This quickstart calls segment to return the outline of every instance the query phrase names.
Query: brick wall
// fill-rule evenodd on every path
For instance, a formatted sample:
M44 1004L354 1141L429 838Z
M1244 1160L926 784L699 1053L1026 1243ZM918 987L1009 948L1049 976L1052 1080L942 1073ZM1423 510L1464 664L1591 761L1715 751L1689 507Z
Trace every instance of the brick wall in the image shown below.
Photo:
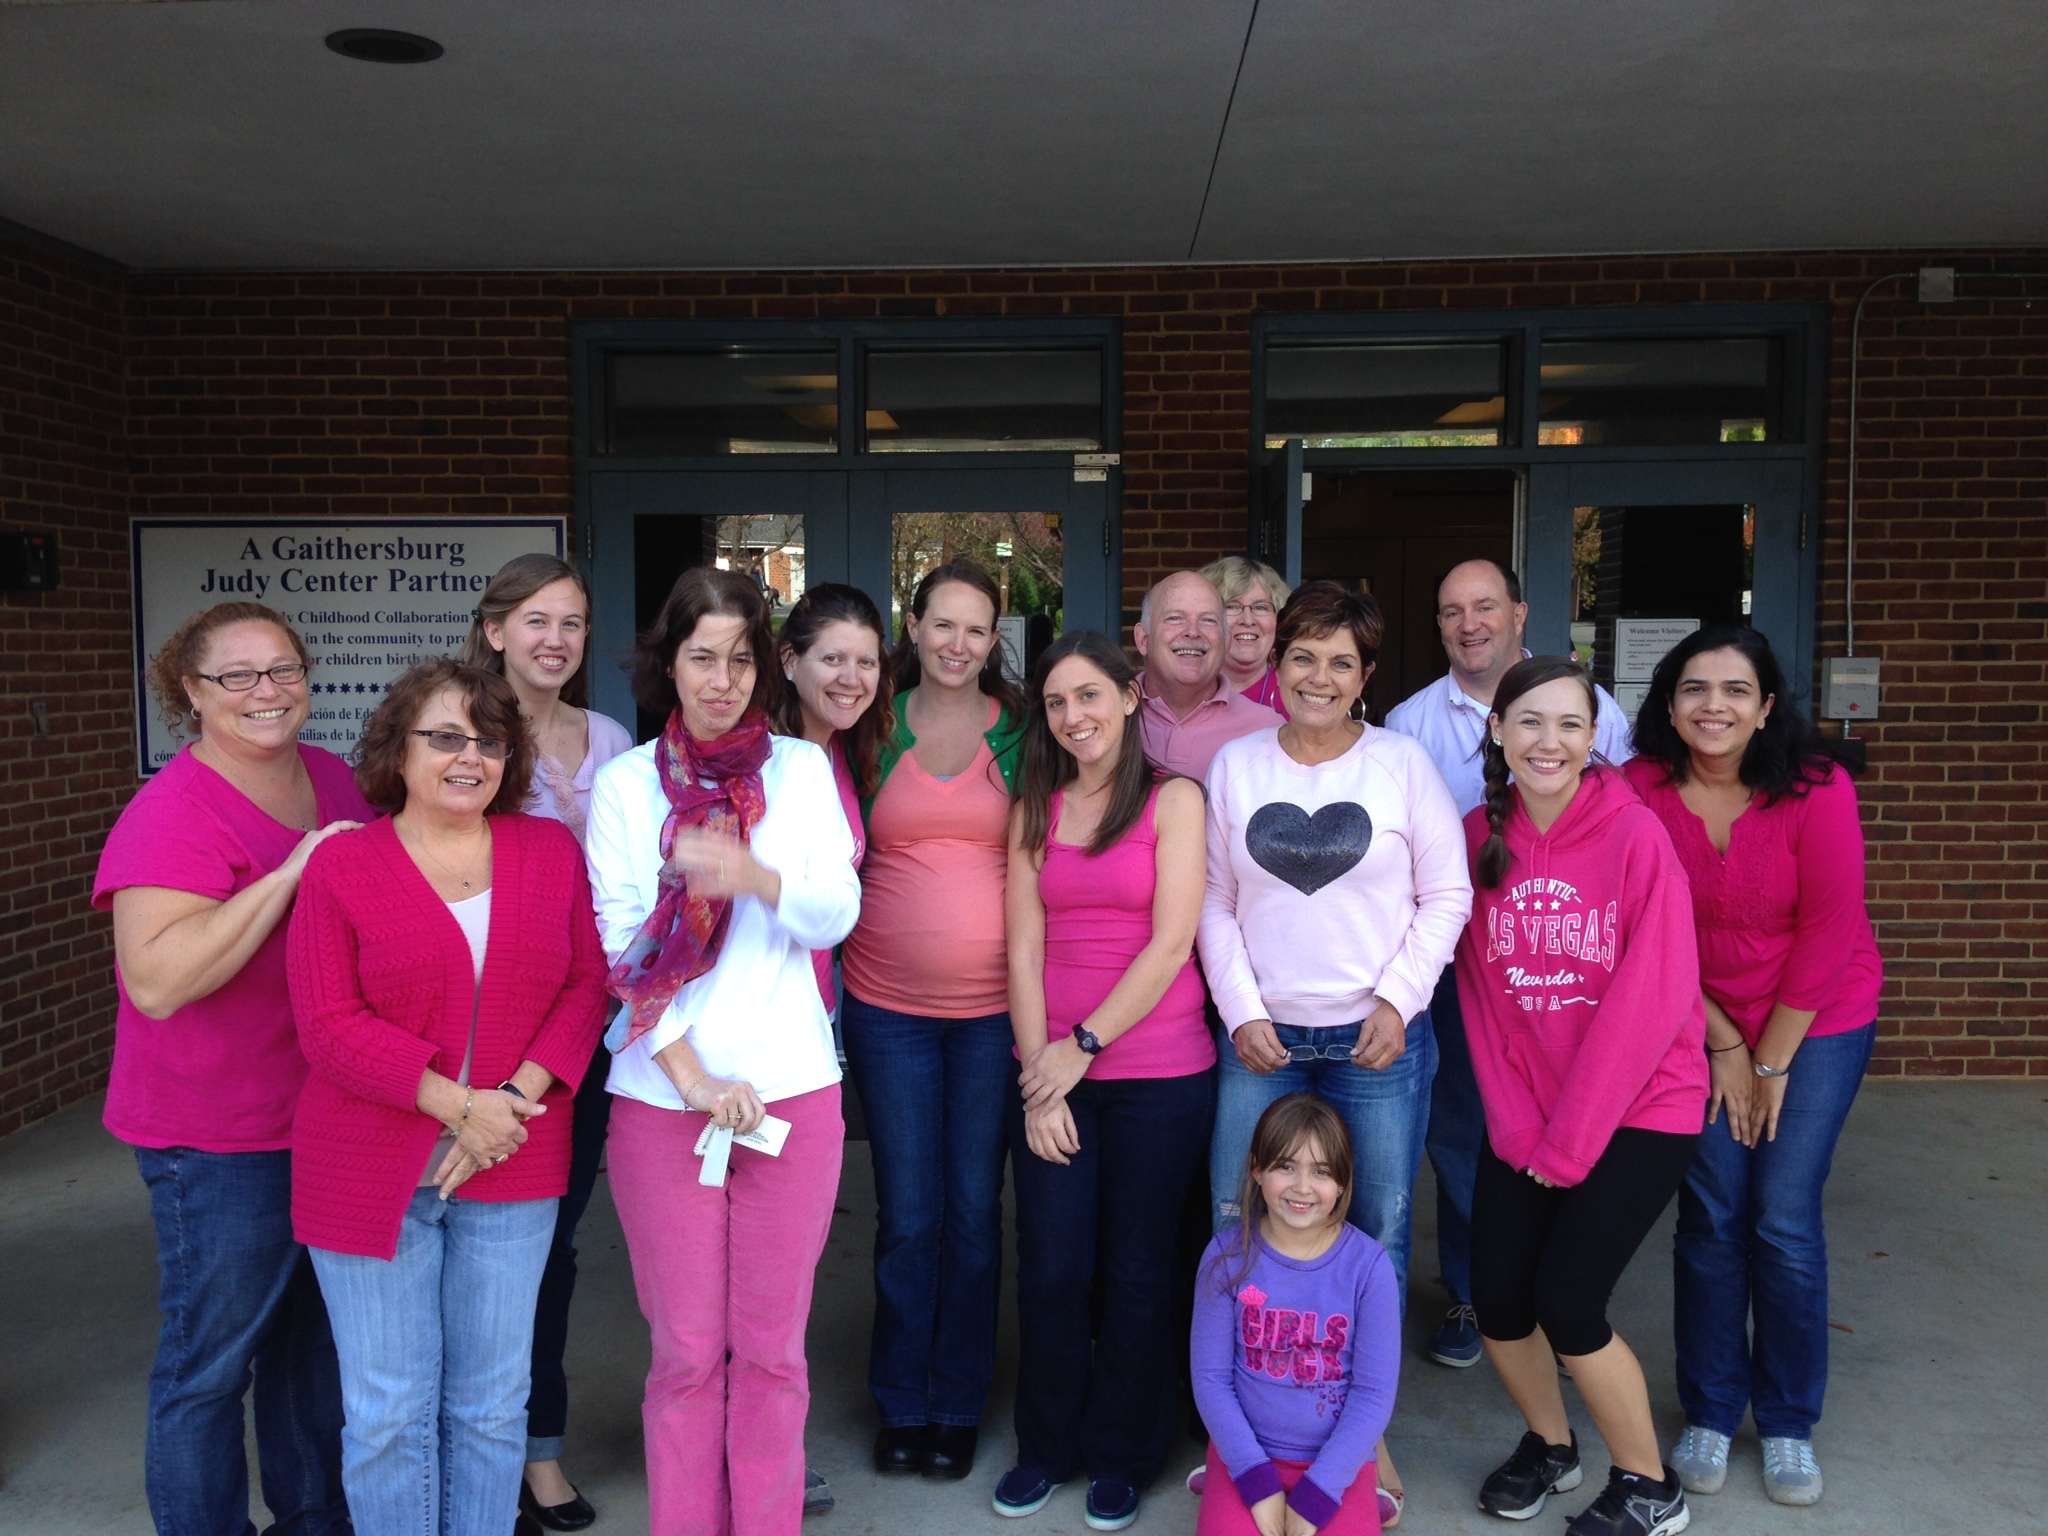
M94 1090L105 1078L111 1043L111 946L107 923L86 907L100 840L135 785L130 693L123 315L126 282L117 270L63 254L18 243L0 247L0 530L57 532L62 584L52 593L0 594L0 763L9 812L0 846L0 1135ZM37 734L31 704L47 708L48 735Z
M1124 596L1129 607L1158 573L1244 546L1252 315L1259 310L1490 308L1822 300L1834 314L1822 621L1824 651L1841 649L1848 314L1872 276L1928 263L2043 271L2048 255L1895 252L1195 269L866 273L138 276L128 284L127 373L133 505L138 512L301 515L572 514L567 326L574 318L811 318L1113 315L1124 324ZM1872 844L1872 902L1891 973L1877 1073L2048 1074L2048 867L2041 793L2048 655L2048 284L2006 283L2011 299L1924 309L1894 286L1866 314L1857 645L1884 657L1886 719L1871 728L1873 772L1863 783Z

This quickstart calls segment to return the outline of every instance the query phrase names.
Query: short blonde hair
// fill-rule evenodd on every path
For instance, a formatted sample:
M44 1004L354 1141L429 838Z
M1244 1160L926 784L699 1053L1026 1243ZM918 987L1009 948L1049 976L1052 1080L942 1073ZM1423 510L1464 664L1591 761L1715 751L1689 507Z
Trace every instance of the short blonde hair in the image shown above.
M1253 584L1262 586L1276 611L1285 605L1291 593L1287 584L1273 568L1265 563L1242 556L1223 556L1202 568L1201 573L1217 590L1225 604L1238 600Z

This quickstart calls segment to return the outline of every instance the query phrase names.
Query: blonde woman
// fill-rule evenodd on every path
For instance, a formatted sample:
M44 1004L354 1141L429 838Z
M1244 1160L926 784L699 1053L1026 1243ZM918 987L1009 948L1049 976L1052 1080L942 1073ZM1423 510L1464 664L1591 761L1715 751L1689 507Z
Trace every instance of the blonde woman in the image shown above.
M1204 567L1200 573L1217 589L1225 607L1226 645L1223 672L1231 687L1254 701L1276 710L1284 719L1289 715L1277 679L1274 656L1277 615L1291 595L1290 588L1272 566L1241 556L1225 556Z

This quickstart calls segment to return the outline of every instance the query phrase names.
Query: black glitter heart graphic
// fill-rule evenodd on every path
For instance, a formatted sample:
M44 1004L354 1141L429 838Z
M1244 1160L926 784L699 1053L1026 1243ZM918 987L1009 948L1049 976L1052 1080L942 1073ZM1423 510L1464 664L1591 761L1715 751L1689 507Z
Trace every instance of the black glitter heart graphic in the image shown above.
M1262 806L1250 819L1245 836L1247 850L1260 867L1308 896L1344 875L1364 858L1372 837L1372 822L1364 807L1354 802L1334 802L1310 815L1297 805L1280 801Z

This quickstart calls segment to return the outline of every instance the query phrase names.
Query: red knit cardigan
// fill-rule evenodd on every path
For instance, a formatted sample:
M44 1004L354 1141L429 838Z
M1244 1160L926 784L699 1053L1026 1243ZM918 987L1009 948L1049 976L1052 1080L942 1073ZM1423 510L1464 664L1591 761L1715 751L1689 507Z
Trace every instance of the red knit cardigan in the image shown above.
M573 1092L591 1061L602 1024L605 967L581 850L571 833L556 822L515 814L493 817L492 899L481 989L461 926L403 848L388 817L328 840L315 851L301 878L288 938L288 977L301 1048L311 1068L292 1125L292 1214L295 1237L311 1247L388 1259L442 1124L416 1108L419 1083L427 1067L454 1078L460 1070L475 999L476 1034L470 1081L492 1088L531 1058L557 1079L542 1098L549 1112L526 1121L529 1139L508 1162L472 1176L458 1198L499 1203L557 1197L567 1188Z

